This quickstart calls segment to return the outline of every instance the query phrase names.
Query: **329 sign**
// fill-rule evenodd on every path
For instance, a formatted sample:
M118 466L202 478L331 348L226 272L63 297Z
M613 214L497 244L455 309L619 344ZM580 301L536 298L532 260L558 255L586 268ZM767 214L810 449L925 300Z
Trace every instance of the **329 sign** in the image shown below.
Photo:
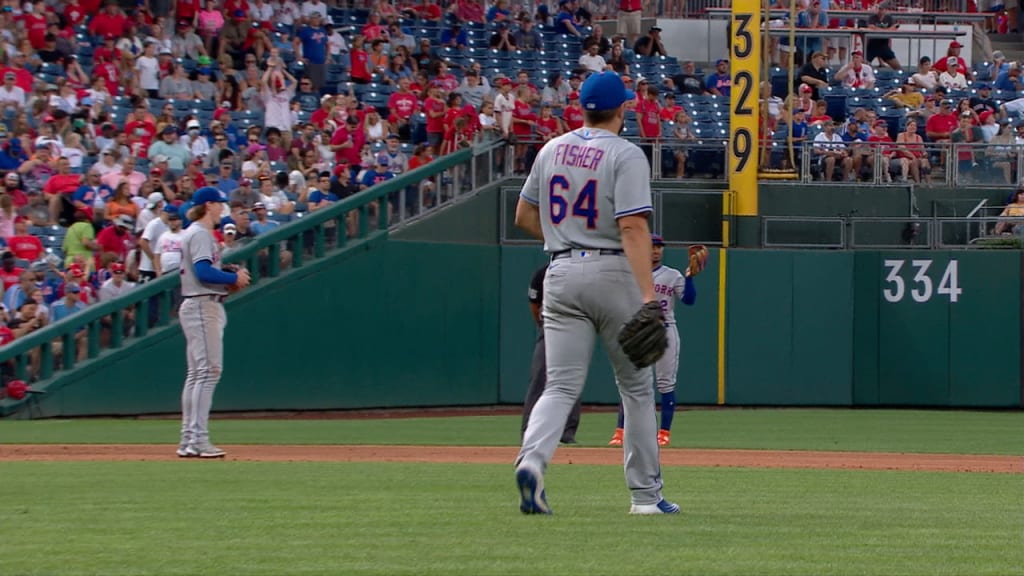
M902 301L907 297L918 303L926 303L935 298L948 298L949 303L957 303L962 292L958 280L958 260L950 260L942 274L932 269L933 259L915 259L908 261L900 259L885 259L883 263L886 274L882 294L886 302L895 303Z

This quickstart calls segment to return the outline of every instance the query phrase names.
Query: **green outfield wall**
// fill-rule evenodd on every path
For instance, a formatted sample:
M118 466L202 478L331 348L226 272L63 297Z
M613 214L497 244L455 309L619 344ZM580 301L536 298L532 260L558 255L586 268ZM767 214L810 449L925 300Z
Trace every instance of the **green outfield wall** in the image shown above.
M697 279L698 299L693 307L677 307L681 344L679 392L681 404L717 404L719 396L718 354L724 353L723 401L730 405L772 405L1021 407L1020 364L1020 254L1016 252L832 252L731 250L726 261L724 318L718 318L722 279L720 250L713 250L706 272ZM471 405L521 402L527 385L535 331L525 296L529 277L545 260L539 247L413 242L390 239L336 261L313 266L256 289L229 304L225 373L215 401L219 410L315 409ZM72 379L38 401L35 415L129 414L175 412L184 369L181 331L172 326L96 365L89 365L66 376ZM593 360L584 399L588 403L615 403L614 378L600 349ZM668 265L684 266L685 252L671 248L665 253ZM720 326L725 329L724 351L717 346Z

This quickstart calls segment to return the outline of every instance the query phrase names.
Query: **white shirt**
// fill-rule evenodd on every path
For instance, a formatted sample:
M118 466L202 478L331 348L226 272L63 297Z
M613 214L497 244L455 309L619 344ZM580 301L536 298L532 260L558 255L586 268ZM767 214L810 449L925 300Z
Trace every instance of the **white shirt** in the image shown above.
M114 279L110 278L101 285L98 296L99 301L104 302L114 299L128 292L136 286L134 282L123 281L120 286L116 285Z
M147 90L159 90L159 77L158 79L159 65L157 59L143 55L137 58L134 67L139 76L139 84L142 89Z
M876 78L871 67L866 64L862 64L859 72L852 66L846 67L846 71L842 78L844 86L855 88L866 88L873 87Z
M333 30L331 35L328 36L328 51L330 55L337 56L349 51L347 44L344 38L338 30Z
M154 253L159 255L162 274L178 269L180 265L182 257L182 249L183 231L173 232L169 230L161 235L157 242Z
M18 107L24 107L26 102L26 96L24 90L15 84L9 91L6 86L0 86L0 103L13 103Z
M948 71L939 75L939 83L947 89L966 89L967 85L967 80L964 75L958 72L955 76L950 74Z
M315 5L311 2L304 2L301 6L301 14L303 18L308 19L314 13L319 13L323 18L324 22L331 22L328 20L327 5L323 2L319 2Z
M186 147L190 152L193 158L199 158L207 156L210 152L210 148L208 140L200 135L198 135L192 139L188 133L180 137L179 142L182 146Z
M494 109L500 120L500 125L503 133L507 134L510 128L512 119L512 114L515 108L515 97L511 91L507 96L500 93L495 97L494 104Z
M261 96L264 103L265 110L264 117L264 123L266 127L275 127L284 132L291 132L293 126L290 104L295 95L294 85L290 85L281 91L273 91L266 87L261 90Z
M84 154L81 149L68 147L63 149L61 152L61 157L69 159L70 167L76 169L81 168Z
M599 55L591 55L588 53L581 56L578 62L583 67L594 72L601 72L606 68L607 64L603 57Z
M275 211L280 209L281 207L290 202L288 199L286 194L281 190L277 190L268 195L260 194L260 200L269 211Z
M930 90L934 89L938 84L938 80L933 71L929 71L927 74L918 73L914 74L910 77L914 82L916 84L920 87Z
M272 6L265 3L261 5L256 3L250 3L250 14L253 21L262 23L263 22L268 22L272 20L274 16L274 10Z
M160 218L155 218L147 224L145 229L142 234L141 238L145 239L149 242L150 250L156 254L157 252L157 242L163 234L169 230L168 225ZM154 272L155 270L152 262L143 251L140 256L139 267L139 271Z
M832 151L845 149L846 145L841 136L837 133L834 132L830 138L825 132L821 132L814 138L814 148Z
M274 9L276 18L281 23L287 26L293 26L295 19L300 13L299 6L291 0L286 0L284 1L279 1L271 2L271 5Z

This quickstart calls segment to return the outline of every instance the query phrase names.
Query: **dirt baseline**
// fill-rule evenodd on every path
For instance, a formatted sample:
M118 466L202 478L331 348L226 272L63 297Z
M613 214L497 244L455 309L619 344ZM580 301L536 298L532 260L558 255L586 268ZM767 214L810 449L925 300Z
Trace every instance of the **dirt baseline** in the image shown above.
M1024 473L1024 457L1013 456L794 451L665 449L661 451L662 465L667 466L884 470L1001 473ZM227 459L234 461L294 462L378 462L511 464L519 450L515 447L336 445L236 445L223 447L228 453ZM175 445L0 445L0 462L29 461L157 461L178 460L174 453ZM556 453L553 464L622 465L621 449L561 447Z

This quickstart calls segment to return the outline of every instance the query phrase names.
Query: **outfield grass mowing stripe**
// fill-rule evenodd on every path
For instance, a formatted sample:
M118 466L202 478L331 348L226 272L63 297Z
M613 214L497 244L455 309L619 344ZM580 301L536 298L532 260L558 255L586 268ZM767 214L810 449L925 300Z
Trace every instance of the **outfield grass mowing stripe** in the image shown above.
M689 448L852 451L1024 455L1024 444L1020 440L1020 431L1024 429L1024 412L809 409L688 410L677 414L672 446ZM215 419L211 426L215 441L227 444L356 444L513 446L519 443L520 419L516 416L473 416L469 417L337 420L239 420ZM175 420L81 419L73 420L0 421L0 443L55 443L148 444L177 442L179 423ZM584 414L577 438L582 446L604 446L614 427L614 413L588 413Z
M865 575L1019 574L1024 561L1021 533L1023 475L681 468L665 469L666 495L684 506L679 516L631 517L621 469L604 466L553 465L546 481L553 517L526 517L519 514L511 466L479 465L174 462L164 463L0 463L0 475L18 494L0 509L0 541L4 542L3 574L61 576L73 574L218 574L286 575L297 574L409 574L454 576L488 574L562 574Z

